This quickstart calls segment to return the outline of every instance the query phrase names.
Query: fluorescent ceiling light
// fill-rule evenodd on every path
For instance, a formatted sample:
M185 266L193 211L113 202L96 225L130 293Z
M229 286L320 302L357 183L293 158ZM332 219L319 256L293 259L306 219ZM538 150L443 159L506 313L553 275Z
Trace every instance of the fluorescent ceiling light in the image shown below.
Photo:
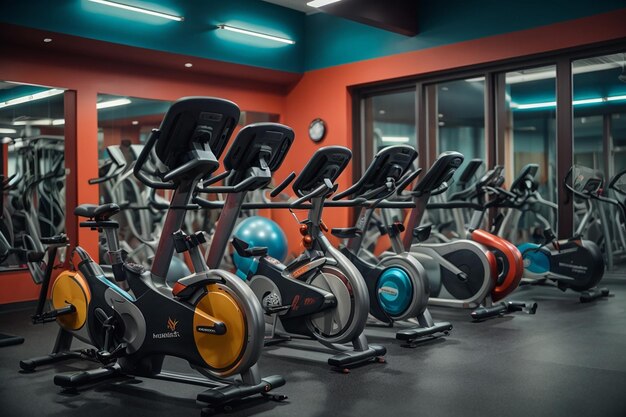
M271 35L259 32L249 30L227 25L225 24L219 24L218 28L233 32L239 33L251 36L267 39L288 44L295 44L296 42L290 39Z
M312 0L314 1L309 1L307 4L308 6L317 8L325 6L329 4L335 3L341 0Z
M20 104L45 98L57 95L64 93L64 90L58 89L51 89L43 91L37 93L8 100L0 103L0 108L2 108L14 105Z
M18 120L13 122L13 125L18 126L47 126L52 125L52 119L46 118L44 119L38 119L22 120Z
M537 103L521 104L511 103L511 107L517 109L521 110L528 109L547 108L556 106L556 101L553 101L549 102L543 102Z
M0 128L0 134L13 134L18 132L14 129L6 128Z
M382 136L382 142L405 143L409 142L410 138L405 136Z
M140 7L125 4L108 0L88 0L92 2L97 3L109 6L140 13L146 14L163 18L176 21L183 21L185 17L173 15L152 10Z
M97 103L97 109L103 109L120 106L130 104L132 100L125 98L121 98L123 99L116 99L108 101Z
M17 120L13 122L13 125L18 126L27 126L25 125L34 126L57 126L66 124L64 119L56 119L44 118L41 119ZM3 132L6 133L15 133L15 131L11 132ZM3 133L1 128L0 133Z
M573 105L591 104L594 103L600 103L606 100L603 99L605 98L600 97L598 98L593 98L587 99L575 100L573 101Z
M626 100L626 95L619 95L621 96L616 96L608 97L607 96L606 101L611 101Z
M626 100L626 95L619 95L621 96L602 97L585 99L575 100L572 103L574 106L579 105L599 103L606 102ZM512 102L510 105L511 108L520 110L531 109L543 108L556 107L556 101L552 101L550 102L533 103L525 104L519 104Z

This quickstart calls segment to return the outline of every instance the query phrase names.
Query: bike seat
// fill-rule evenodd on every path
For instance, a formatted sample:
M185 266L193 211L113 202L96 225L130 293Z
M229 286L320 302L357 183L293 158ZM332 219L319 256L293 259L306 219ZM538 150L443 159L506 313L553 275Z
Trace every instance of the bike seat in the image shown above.
M428 239L430 236L432 229L432 224L427 224L415 228L412 232L413 236L417 238L418 242L422 242Z
M446 221L437 226L438 231L442 234L445 230L450 228L454 223L454 221Z
M251 247L244 241L234 236L231 243L235 249L239 256L246 257L246 258L260 256L266 256L268 252L268 247Z
M68 242L68 240L67 235L66 235L62 233L57 235L48 237L41 237L40 240L42 244L47 245L55 245L64 244Z
M117 204L111 203L101 205L89 204L83 204L76 207L74 211L74 214L81 217L85 217L90 219L94 219L97 221L106 221L112 216L116 214L120 211L120 207Z
M349 238L353 238L362 234L362 230L361 230L357 227L349 227L345 228L333 228L331 229L331 233L332 235L342 239Z

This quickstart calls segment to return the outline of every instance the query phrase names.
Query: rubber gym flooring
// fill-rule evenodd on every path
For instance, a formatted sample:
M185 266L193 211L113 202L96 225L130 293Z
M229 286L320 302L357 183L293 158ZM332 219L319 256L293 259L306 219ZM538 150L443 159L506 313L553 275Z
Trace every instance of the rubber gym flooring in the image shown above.
M387 363L366 365L343 374L330 370L320 353L273 347L264 352L260 364L262 375L283 374L288 384L276 391L290 397L282 403L256 399L237 404L227 415L236 416L399 416L521 416L583 416L626 417L626 272L608 274L602 284L611 290L612 297L581 305L575 293L563 293L553 288L529 287L518 290L510 299L538 301L539 308L535 316L519 313L478 323L471 322L468 311L432 308L431 312L437 320L450 320L455 326L449 337L424 342L414 348L401 347L390 328L367 328L369 342L383 344L388 348ZM55 373L93 367L91 362L68 362L27 374L19 373L18 360L47 353L54 341L56 328L54 324L32 326L29 321L30 310L0 313L0 331L25 336L24 345L0 348L0 416L64 416L167 417L200 415L200 406L194 401L200 387L151 380L107 383L73 394L64 393L51 382ZM188 368L182 362L167 361L168 370L184 371Z

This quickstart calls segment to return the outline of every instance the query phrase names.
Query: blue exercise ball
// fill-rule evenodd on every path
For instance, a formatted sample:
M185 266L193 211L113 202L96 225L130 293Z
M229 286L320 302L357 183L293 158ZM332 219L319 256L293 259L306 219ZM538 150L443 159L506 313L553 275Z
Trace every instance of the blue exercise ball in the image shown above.
M259 216L252 216L241 221L234 231L234 236L244 241L251 247L267 247L269 256L283 262L287 255L288 249L287 239L285 234L277 223L267 218ZM258 262L256 258L249 258L241 256L235 252L233 256L233 260L234 264L237 268L237 275L244 279L256 272Z

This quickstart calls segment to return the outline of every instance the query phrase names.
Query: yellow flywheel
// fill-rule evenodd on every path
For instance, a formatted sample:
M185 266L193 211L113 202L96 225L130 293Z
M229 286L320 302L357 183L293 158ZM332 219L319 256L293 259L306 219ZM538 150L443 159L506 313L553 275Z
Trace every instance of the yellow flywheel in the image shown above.
M75 307L75 312L57 317L57 321L61 327L67 330L79 330L85 324L87 317L88 307L91 297L88 285L83 277L78 272L64 271L57 277L52 289L52 302L54 310L66 307L69 303Z
M217 371L229 369L236 365L239 361L246 342L246 326L245 313L239 306L236 300L227 292L223 286L217 284L207 285L207 294L203 296L197 304L194 316L194 337L197 348L200 355L209 367ZM197 327L212 327L214 323L211 317L224 322L226 327L226 333L222 335L210 334L197 331Z

